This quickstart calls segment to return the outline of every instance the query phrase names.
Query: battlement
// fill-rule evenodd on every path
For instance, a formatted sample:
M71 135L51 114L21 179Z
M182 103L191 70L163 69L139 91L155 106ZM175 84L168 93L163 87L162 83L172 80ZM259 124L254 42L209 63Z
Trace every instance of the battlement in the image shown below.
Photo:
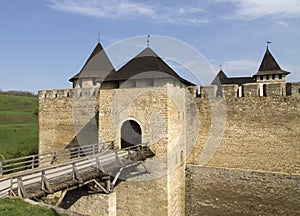
M294 82L290 83L248 83L241 85L231 84L219 86L215 85L203 86L200 87L200 94L196 97L222 97L226 98L245 97L259 97L263 96L267 97L278 96L285 96L300 97L300 82Z
M69 98L88 97L96 97L99 91L99 88L78 88L74 89L62 89L46 90L42 90L38 92L39 98L40 100L47 99L52 99Z

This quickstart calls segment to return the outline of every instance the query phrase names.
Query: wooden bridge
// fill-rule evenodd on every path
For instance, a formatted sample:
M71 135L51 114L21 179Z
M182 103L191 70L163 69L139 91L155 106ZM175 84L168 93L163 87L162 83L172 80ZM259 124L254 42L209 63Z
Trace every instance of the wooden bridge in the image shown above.
M57 203L57 205L61 202L67 191L75 189L84 185L88 186L94 190L100 192L108 193L112 192L122 171L130 167L143 167L143 173L149 173L143 163L146 158L153 155L147 143L131 146L127 148L115 150L113 141L91 145L85 145L44 154L40 154L8 160L0 161L0 197L16 196L34 199L38 199L49 194L59 191L63 191L61 196Z

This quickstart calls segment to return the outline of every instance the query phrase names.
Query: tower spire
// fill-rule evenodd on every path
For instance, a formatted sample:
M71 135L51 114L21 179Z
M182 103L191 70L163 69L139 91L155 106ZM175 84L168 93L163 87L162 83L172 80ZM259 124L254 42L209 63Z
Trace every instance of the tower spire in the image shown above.
M147 47L149 47L150 41L150 34L148 34L147 39Z

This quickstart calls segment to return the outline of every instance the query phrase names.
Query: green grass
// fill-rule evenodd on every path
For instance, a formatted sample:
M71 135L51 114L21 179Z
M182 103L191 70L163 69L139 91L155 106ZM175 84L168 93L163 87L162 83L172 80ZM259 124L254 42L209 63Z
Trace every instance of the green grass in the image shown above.
M0 199L0 216L21 216L19 215L26 216L35 216L33 215L42 216L59 216L62 214L59 214L53 210L51 209L44 208L39 206L34 206L30 204L26 203L20 199L15 199L3 198L5 199Z
M38 106L38 98L36 97L5 95L0 95L0 154L4 155L5 159L13 158L37 153L38 147L38 119L35 113Z

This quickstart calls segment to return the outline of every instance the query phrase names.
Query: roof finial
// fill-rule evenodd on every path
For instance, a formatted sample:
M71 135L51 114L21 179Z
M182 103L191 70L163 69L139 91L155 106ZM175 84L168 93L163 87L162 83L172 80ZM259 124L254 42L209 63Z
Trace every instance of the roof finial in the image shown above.
M150 39L150 34L148 34L147 39L147 47L149 47Z
M271 41L267 41L267 50L269 45L269 44L273 43Z
M220 71L222 70L222 64L219 65Z
M98 43L100 43L100 32L98 32Z

